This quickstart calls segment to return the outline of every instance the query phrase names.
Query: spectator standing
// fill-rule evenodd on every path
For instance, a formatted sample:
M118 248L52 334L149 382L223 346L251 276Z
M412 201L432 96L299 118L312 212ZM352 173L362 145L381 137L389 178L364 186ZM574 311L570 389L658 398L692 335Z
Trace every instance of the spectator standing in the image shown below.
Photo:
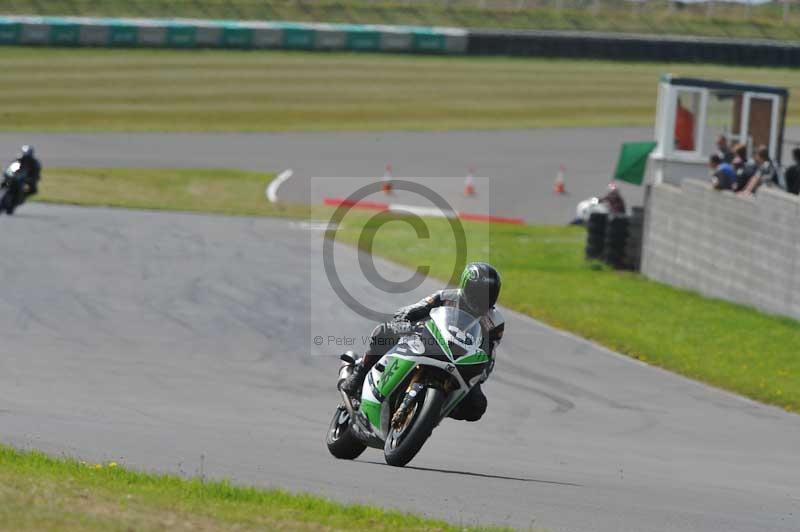
M760 186L764 185L768 187L779 186L778 174L776 169L769 156L769 152L767 146L760 146L756 152L755 159L757 166L757 171L750 179L746 186L742 191L742 195L749 195L755 193Z
M716 144L718 150L717 154L724 163L732 163L735 157L735 155L731 149L728 143L727 137L724 135L719 135L717 139Z
M736 184L736 174L732 165L722 159L718 154L710 155L709 166L711 170L711 179L713 188L717 190L730 190L734 188Z
M800 148L794 148L792 153L794 164L787 169L785 173L787 192L797 195L800 194Z
M750 179L757 172L757 165L752 159L748 159L747 152L747 148L745 144L737 144L734 148L734 154L735 156L732 165L736 173L736 183L734 187L734 191L741 191L746 187Z

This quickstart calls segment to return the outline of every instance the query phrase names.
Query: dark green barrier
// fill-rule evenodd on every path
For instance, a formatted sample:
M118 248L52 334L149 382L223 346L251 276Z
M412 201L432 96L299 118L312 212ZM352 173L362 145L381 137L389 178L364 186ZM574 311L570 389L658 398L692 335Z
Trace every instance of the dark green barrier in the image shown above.
M62 25L52 25L50 29L50 42L53 44L63 46L73 46L79 44L80 30L80 26L76 24L64 24Z
M21 24L16 22L6 22L2 21L0 24L0 44L19 44L21 29Z
M192 26L171 26L167 28L166 38L167 46L174 48L191 48L195 46L196 32L196 28Z
M287 49L313 49L315 45L315 31L308 29L300 29L288 28L283 30L283 47Z
M253 30L247 28L227 27L222 30L221 39L221 46L228 48L242 48L246 49L252 47L253 35Z
M800 65L800 44L781 42L732 40L701 38L655 37L636 35L587 33L583 35L550 31L514 31L510 32L482 30L470 30L468 37L467 53L471 55L491 55L590 58L598 59L673 62L693 62L764 66L778 66L791 67Z
M463 53L466 48L466 30L395 26L391 28L365 25L200 20L195 22L178 22L167 19L130 19L51 17L0 17L0 44L65 45L127 47L152 47L193 48L197 47L250 49L255 48L315 49L369 51L440 53Z
M119 24L110 26L108 40L109 38L109 45L127 47L138 45L138 28L130 25Z

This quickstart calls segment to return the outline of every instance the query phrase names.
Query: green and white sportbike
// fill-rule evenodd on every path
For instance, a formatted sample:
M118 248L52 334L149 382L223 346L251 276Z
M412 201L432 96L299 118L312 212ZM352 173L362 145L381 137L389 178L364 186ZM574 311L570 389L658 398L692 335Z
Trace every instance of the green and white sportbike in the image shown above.
M479 319L456 307L442 306L431 310L429 319L413 325L409 332L376 363L367 375L362 388L360 399L351 398L340 389L342 400L332 419L327 437L327 446L332 455L341 459L355 459L368 447L383 449L386 463L396 466L404 466L418 453L435 428L459 403L475 385L483 380L491 359L482 349L482 331ZM356 361L349 353L341 356L343 362L339 374L339 386L353 371Z

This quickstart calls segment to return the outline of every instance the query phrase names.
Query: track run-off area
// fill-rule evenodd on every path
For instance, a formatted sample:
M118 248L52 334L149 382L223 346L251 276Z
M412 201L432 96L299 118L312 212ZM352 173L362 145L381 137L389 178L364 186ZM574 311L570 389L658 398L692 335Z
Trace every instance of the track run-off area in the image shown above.
M551 128L530 130L424 132L262 133L143 133L51 134L0 133L0 153L14 154L22 141L34 144L47 167L217 168L280 172L291 168L291 177L274 189L280 201L319 205L325 197L341 197L366 184L382 178L387 164L392 164L393 177L421 183L440 194L455 210L523 219L529 223L564 224L574 218L576 203L590 197L603 195L612 177L622 142L648 140L654 135L651 128ZM643 188L619 182L620 189L629 206L643 204ZM463 180L471 168L478 184L475 197L464 197ZM394 203L431 205L414 194L399 193L391 198ZM562 164L565 171L566 195L553 194L554 181ZM787 128L786 139L800 139L800 128ZM791 145L784 148L785 158L789 157Z
M434 132L254 133L239 134L169 133L40 134L0 133L0 153L15 154L21 141L35 145L45 164L45 181L47 167L150 167L227 168L277 172L292 168L293 175L276 190L280 201L321 205L324 197L341 197L361 186L382 177L387 163L392 165L393 177L422 183L438 193L456 210L470 212L486 210L487 204L493 215L520 218L532 223L566 223L574 217L576 203L586 198L604 194L614 169L621 141L647 140L653 136L651 128L599 128L595 129L562 129ZM475 198L463 197L463 181L471 167L479 180ZM632 205L642 204L642 188L621 183L621 191ZM561 164L565 167L566 195L553 195L553 184ZM400 203L430 205L418 197L399 193L392 200Z
M381 454L369 449L355 462L336 461L325 450L324 437L337 397L335 385L339 346L313 343L315 335L356 338L355 350L374 325L350 312L334 295L322 271L320 226L300 221L29 204L0 222L4 252L0 256L0 441L93 461L112 460L133 468L230 479L238 483L312 492L343 501L357 501L445 518L458 523L542 527L550 530L645 531L794 531L800 528L800 417L729 394L637 362L509 311L496 371L485 387L490 406L478 424L445 420L410 466L400 470L384 465ZM355 249L337 245L337 267L342 280L367 305L390 310L441 287L430 279L411 295L387 297L362 278ZM406 278L409 272L378 259L377 266L387 277Z

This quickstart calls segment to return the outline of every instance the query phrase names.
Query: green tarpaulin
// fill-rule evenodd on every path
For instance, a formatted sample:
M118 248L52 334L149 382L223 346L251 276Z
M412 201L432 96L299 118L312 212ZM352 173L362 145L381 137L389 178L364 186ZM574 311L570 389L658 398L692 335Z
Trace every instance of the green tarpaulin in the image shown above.
M646 167L647 159L651 151L656 147L657 143L652 141L646 142L635 142L623 143L621 149L613 179L620 180L641 186L644 176Z

